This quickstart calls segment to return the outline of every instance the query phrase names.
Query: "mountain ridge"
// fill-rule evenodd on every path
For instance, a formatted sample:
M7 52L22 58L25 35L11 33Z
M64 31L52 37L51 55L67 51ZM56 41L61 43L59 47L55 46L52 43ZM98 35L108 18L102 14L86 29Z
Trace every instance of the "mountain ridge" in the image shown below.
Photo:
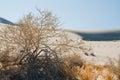
M3 24L15 25L17 25L12 22L8 20L1 17L0 18L0 23Z

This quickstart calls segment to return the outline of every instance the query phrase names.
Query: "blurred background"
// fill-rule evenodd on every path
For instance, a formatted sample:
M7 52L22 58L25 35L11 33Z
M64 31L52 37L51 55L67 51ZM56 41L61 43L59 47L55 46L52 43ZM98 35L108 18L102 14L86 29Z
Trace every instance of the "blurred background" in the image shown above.
M51 11L54 15L58 16L60 20L60 27L65 29L74 30L103 30L114 29L116 30L120 28L120 0L0 0L0 17L8 20L14 23L15 23L21 18L30 12L36 13L34 14L38 15L37 11L36 10L37 8L43 10L47 10Z

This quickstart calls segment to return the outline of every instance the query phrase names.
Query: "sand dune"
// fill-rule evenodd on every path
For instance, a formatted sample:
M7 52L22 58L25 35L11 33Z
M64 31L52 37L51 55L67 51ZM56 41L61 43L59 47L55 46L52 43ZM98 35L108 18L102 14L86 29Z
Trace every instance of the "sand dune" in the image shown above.
M89 50L88 53L87 51L88 55L83 55L84 58L89 62L91 62L97 64L103 64L103 65L108 63L109 59L110 58L114 60L118 60L120 53L120 31L118 30L108 30L106 31L96 31L98 32L94 31L92 32L88 31L84 32L85 31L78 32L80 31L71 31L69 32L73 32L73 33L78 35L78 36L82 37L82 38L87 46L91 48L92 49L89 53ZM90 54L94 54L96 56L94 56Z

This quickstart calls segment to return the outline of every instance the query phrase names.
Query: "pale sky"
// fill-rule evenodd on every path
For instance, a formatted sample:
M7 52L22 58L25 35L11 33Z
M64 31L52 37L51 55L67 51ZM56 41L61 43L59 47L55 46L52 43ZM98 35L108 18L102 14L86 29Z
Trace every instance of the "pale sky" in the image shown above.
M36 8L43 10L43 9L51 11L54 15L57 15L60 19L61 28L69 29L80 30L98 29L120 29L120 0L0 0L0 17L10 20L12 22L16 22L26 14L30 12L37 13Z

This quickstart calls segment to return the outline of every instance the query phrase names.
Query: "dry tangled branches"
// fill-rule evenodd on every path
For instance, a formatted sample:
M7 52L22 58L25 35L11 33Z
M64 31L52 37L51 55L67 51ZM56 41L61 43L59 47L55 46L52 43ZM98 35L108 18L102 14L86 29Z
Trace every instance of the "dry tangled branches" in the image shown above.
M72 53L76 53L77 51L78 55L83 50L83 52L86 52L86 48L84 48L82 44L84 44L81 40L77 39L75 42L68 38L68 37L65 33L57 28L58 24L58 18L47 11L42 11L38 10L40 14L40 16L35 16L30 13L21 20L19 22L17 26L13 26L9 25L6 26L0 30L0 80L94 80L98 78L100 74L101 75L106 79L104 80L111 80L113 79L115 75L120 76L119 71L119 66L115 67L117 66L111 65L112 69L108 66L107 67L103 66L99 66L89 65L85 63L85 62L80 56L75 54L70 56L66 55L67 54ZM108 73L104 74L104 71Z
M58 23L58 19L57 17L52 15L50 12L46 11L40 11L38 10L40 14L39 18L37 15L37 17L31 14L31 13L26 16L21 20L19 22L17 26L13 26L9 25L5 26L4 28L0 30L0 47L1 49L0 54L3 54L3 56L1 55L0 63L1 61L0 78L2 80L26 80L66 80L66 74L64 70L61 66L61 62L62 64L64 62L62 58L61 57L64 52L74 52L73 48L75 49L79 49L79 45L78 47L80 41L78 39L78 43L76 43L74 47L73 43L72 45L66 34L62 31L58 29L57 30Z

